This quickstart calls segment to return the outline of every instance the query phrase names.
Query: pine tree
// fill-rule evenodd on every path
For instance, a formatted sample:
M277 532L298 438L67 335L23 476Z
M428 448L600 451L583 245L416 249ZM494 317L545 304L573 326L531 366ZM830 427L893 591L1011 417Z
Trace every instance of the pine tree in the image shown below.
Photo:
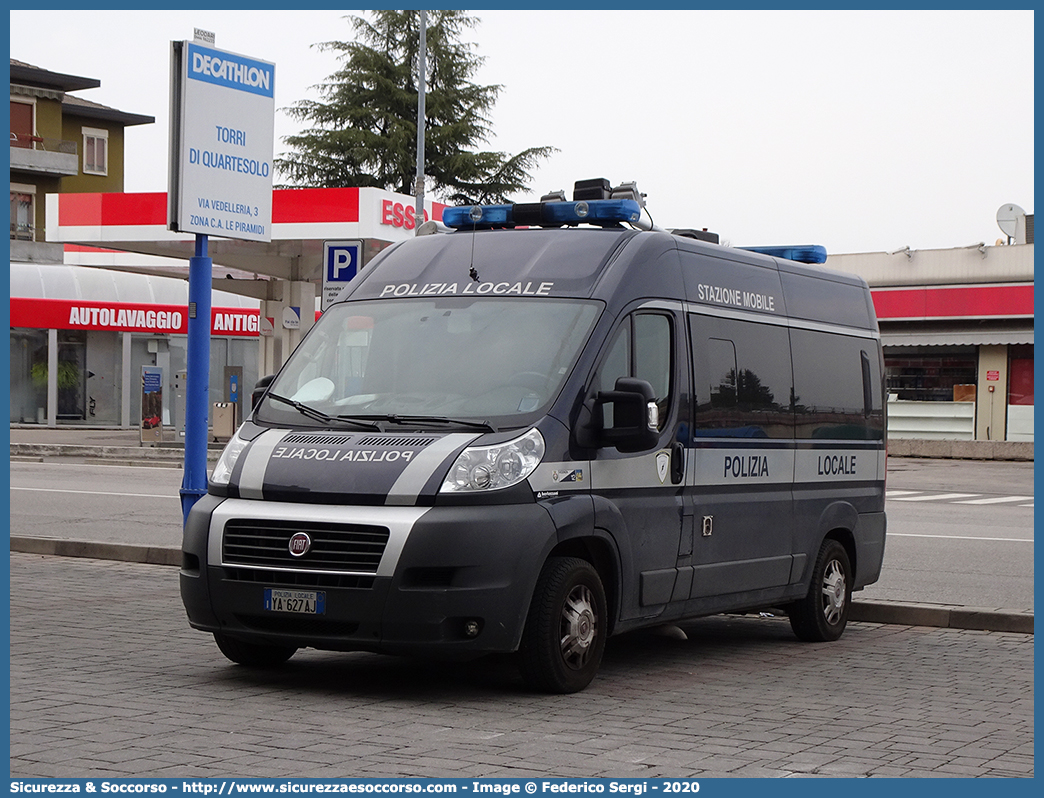
M275 162L292 185L322 187L375 187L413 195L416 178L417 67L419 46L419 11L378 10L370 13L372 19L348 16L357 40L349 42L331 41L315 45L322 50L338 52L343 67L318 86L321 101L300 100L286 111L309 128L283 141L294 150ZM478 150L491 133L490 114L502 86L474 84L471 80L484 59L459 40L465 29L474 27L478 20L458 10L429 11L426 32L427 65L426 88L425 174L429 179L426 190L453 204L504 203L510 195L527 192L531 168L556 150L550 146L533 147L515 155Z

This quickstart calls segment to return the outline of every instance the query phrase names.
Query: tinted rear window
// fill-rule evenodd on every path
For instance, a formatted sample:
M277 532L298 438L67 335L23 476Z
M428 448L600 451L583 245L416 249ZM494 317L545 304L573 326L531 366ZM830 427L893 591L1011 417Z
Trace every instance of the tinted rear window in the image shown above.
M873 329L863 286L805 275L794 274L781 271L780 275L786 300L787 312L791 317L865 329Z

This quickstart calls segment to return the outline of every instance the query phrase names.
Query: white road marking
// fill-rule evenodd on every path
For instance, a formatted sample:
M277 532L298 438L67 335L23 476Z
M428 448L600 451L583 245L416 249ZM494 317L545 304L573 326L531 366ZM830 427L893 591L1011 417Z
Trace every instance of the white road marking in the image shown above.
M929 501L940 501L958 499L963 499L980 495L981 494L955 493L949 493L947 494L919 495L915 496L904 496L894 497L893 501L908 501L912 502Z
M961 504L988 505L1031 500L1035 497L1029 496L1007 496L1003 497L998 497L978 499L966 500L955 502Z
M145 498L172 499L180 500L180 495L176 494L144 494L115 492L93 491L24 487L11 486L11 490L59 493L82 494L98 496L115 496Z
M36 460L18 460L11 462L18 465L66 468L114 468L133 469L163 467L168 468L180 468L183 464L174 465L175 461L169 460L143 461L138 465L95 463L43 462Z
M940 535L888 532L886 537L901 537L932 538L958 540L993 541L1008 542L1018 542L1035 543L1032 538L1028 539L987 537L982 537L951 535Z

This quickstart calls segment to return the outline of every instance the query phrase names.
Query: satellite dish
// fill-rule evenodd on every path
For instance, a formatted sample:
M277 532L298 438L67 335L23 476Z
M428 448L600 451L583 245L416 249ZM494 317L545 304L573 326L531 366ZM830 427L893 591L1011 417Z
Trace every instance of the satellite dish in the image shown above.
M1016 233L1018 217L1025 217L1025 211L1019 206L1015 204L1005 204L998 209L996 217L998 225L1002 231L1010 238L1014 237Z

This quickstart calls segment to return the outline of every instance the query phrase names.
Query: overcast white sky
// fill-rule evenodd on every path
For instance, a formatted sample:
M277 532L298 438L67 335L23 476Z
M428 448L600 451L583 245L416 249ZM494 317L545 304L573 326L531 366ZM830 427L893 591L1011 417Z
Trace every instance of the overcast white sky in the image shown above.
M466 37L487 60L476 81L504 86L493 116L495 136L488 146L512 153L534 145L552 145L561 150L535 172L531 198L591 176L638 183L656 223L664 227L707 227L733 245L821 243L832 253L957 247L1001 237L994 217L1000 205L1013 202L1034 213L1034 44L1032 11L478 11L481 22ZM79 11L10 11L10 56L53 71L98 78L102 86L77 95L128 112L153 115L157 123L128 129L126 191L166 191L169 41L192 38L193 26L216 32L216 47L275 62L277 110L315 94L310 88L338 69L336 58L309 45L352 35L343 11ZM295 122L276 110L276 155L285 151L280 138L296 131Z

